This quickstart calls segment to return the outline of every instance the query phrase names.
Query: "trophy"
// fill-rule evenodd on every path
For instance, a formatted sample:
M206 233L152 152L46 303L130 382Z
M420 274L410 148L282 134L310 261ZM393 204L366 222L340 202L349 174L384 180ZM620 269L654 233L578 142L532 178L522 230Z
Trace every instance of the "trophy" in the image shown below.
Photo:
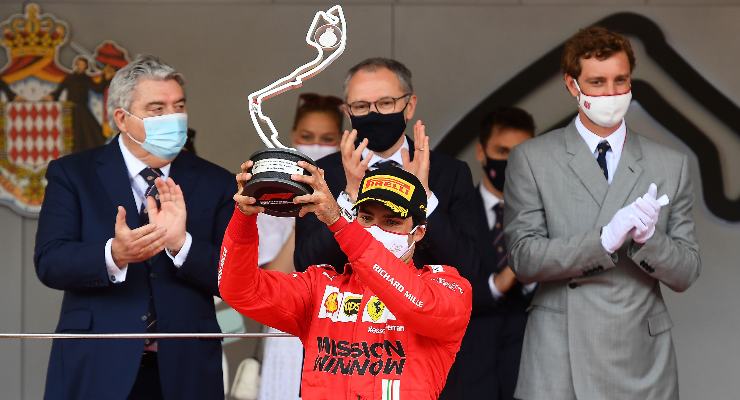
M283 145L278 138L278 133L270 118L262 112L262 103L266 100L292 89L300 88L305 80L312 78L323 70L341 55L346 46L346 24L341 5L337 5L325 11L317 11L307 32L305 40L308 45L316 49L317 55L315 59L297 68L289 75L256 92L250 94L248 98L250 116L260 138L267 148L256 152L249 157L254 163L251 172L252 178L245 187L242 194L253 197L257 200L257 204L264 207L266 214L283 217L293 217L298 215L301 206L292 203L295 197L312 193L313 189L308 185L291 180L291 174L311 175L296 164L299 160L315 165L315 161L294 149ZM272 135L268 138L262 128L263 125L267 126Z

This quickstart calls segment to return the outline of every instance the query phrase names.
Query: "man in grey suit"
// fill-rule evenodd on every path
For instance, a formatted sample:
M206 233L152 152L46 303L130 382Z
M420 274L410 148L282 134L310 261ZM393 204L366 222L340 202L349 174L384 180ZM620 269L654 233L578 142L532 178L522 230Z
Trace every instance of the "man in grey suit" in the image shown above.
M509 263L522 283L541 282L532 303L524 341L516 397L522 399L678 399L676 359L670 331L672 323L661 294L660 282L677 292L685 291L699 276L700 261L691 214L693 200L687 157L628 130L623 119L631 99L631 74L636 62L628 39L598 26L579 31L566 43L561 65L566 86L579 105L578 115L568 127L552 131L517 146L509 157L505 188L505 233L510 253Z

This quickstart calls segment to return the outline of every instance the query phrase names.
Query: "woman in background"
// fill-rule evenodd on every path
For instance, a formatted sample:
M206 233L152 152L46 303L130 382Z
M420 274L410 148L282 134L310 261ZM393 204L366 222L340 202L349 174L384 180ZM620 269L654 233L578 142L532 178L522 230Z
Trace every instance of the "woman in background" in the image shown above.
M312 93L300 94L294 121L291 139L293 147L315 161L323 157L338 151L343 122L342 101L339 97L321 95ZM260 400L295 400L299 398L303 350L301 342L296 338L266 338L264 342L264 351L259 396ZM266 269L279 270L288 273L296 271L293 264L295 218L275 217L260 213L257 219L259 234L259 265ZM268 333L281 332L269 327Z

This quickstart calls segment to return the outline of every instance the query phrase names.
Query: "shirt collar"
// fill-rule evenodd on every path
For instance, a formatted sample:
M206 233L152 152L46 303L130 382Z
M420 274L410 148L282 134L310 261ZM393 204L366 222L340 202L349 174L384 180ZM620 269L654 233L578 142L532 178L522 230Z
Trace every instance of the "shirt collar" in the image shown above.
M576 118L575 123L577 131L586 143L591 153L595 154L597 146L601 141L606 140L609 144L614 155L615 154L621 154L625 142L626 134L626 125L624 119L622 121L619 128L607 137L603 138L590 131L581 121L580 114Z
M118 139L120 149L123 156L126 167L129 175L129 179L133 182L134 180L144 168L149 167L134 155L133 155L123 142L123 139L120 135L125 134L121 132ZM168 177L171 166L171 163L160 168L164 177Z
M402 166L403 162L401 155L401 151L404 149L409 150L408 138L404 136L404 140L401 147L387 159L385 159L376 154L373 155L373 157L367 167L370 168L377 163L383 161L392 160ZM362 159L366 158L370 151L366 147L362 153Z
M502 203L502 199L499 198L495 195L486 189L484 185L480 183L479 188L484 207L488 211L492 211L493 207L500 203Z

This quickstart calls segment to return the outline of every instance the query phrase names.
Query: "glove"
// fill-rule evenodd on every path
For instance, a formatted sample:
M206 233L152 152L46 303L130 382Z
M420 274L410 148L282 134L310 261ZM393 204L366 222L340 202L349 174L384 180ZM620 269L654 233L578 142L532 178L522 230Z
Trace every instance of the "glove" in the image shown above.
M609 223L602 228L601 237L601 242L604 249L611 254L618 250L624 243L633 230L648 231L649 229L648 225L650 221L650 217L633 203L617 211Z
M648 228L644 230L636 228L632 233L633 240L637 243L643 244L653 236L658 219L661 206L668 204L668 199L666 195L662 195L660 199L656 199L657 195L657 185L653 182L649 187L648 192L634 202L635 206L647 215L649 219L646 224Z

